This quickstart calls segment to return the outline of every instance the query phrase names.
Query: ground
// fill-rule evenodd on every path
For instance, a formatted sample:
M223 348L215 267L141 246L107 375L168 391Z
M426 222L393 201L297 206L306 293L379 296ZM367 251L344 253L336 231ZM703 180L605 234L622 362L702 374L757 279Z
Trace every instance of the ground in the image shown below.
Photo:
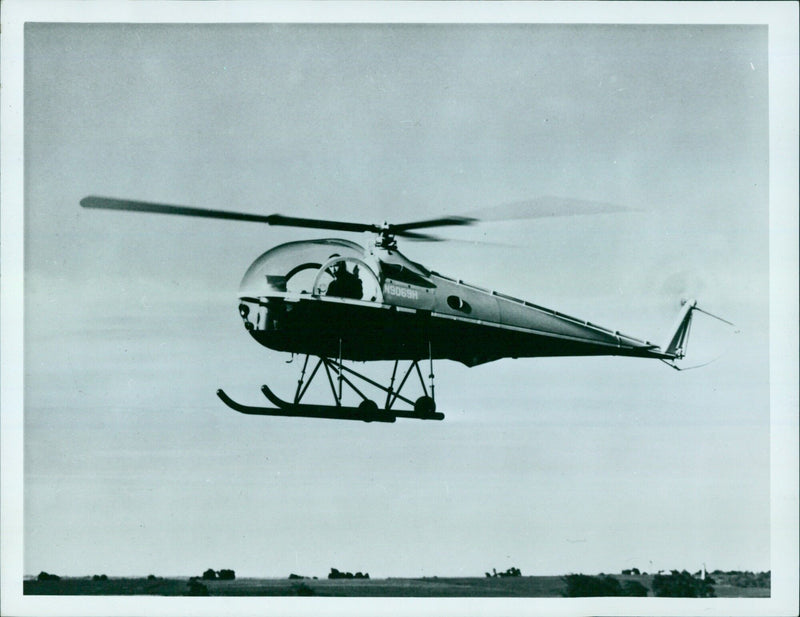
M210 596L281 596L310 595L334 597L561 597L564 586L561 576L523 576L504 578L447 578L443 577L333 580L323 579L290 580L286 579L241 578L231 581L197 581L207 587ZM180 596L189 594L189 577L158 578L152 581L145 578L110 578L104 581L94 581L89 577L63 578L58 581L24 580L25 595L135 595ZM717 597L769 597L769 588L745 588L728 585L716 585L715 590ZM649 589L653 576L619 576L620 581L637 580Z

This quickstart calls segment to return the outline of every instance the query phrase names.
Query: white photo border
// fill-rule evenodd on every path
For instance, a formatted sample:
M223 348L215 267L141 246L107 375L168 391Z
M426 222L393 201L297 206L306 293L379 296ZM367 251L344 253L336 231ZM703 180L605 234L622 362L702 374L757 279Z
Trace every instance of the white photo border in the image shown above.
M2 273L0 407L2 536L0 613L7 615L247 615L264 614L287 615L567 615L591 613L597 615L795 615L798 603L798 261L798 5L793 2L316 2L28 2L8 0L2 4L2 90L0 123L2 142L0 245ZM227 598L77 597L23 596L23 384L24 262L23 73L24 26L26 22L242 23L247 22L412 23L578 23L763 24L769 27L770 137L770 300L771 460L771 598L765 599L664 600L652 598L532 599L310 598Z

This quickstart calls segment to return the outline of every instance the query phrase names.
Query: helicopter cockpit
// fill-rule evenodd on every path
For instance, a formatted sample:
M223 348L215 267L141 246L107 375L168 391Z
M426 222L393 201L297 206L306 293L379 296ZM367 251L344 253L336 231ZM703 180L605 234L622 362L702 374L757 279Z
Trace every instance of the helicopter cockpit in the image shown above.
M338 238L285 243L272 249L263 254L249 267L240 284L239 294L241 298L258 298L297 295L309 295L320 297L340 298L381 303L383 299L380 282L373 266L369 265L365 259L364 249L356 243Z

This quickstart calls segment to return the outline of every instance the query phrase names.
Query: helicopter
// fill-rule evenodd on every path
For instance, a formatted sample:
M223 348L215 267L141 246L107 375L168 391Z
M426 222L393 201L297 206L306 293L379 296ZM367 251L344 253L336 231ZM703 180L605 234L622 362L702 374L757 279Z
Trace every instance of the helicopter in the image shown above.
M450 360L471 367L506 358L573 356L624 356L659 360L680 371L677 362L685 357L693 314L698 311L730 324L725 320L700 308L695 299L684 301L668 340L661 346L521 299L445 276L407 258L397 249L397 237L427 242L441 239L418 230L442 227L472 225L480 219L467 216L449 216L396 224L373 224L286 216L278 214L262 215L91 195L79 201L82 207L256 222L270 225L373 234L365 246L349 240L334 238L294 241L278 245L261 254L247 269L238 288L238 310L245 329L256 342L272 350L305 356L292 400L281 399L266 384L260 388L270 407L240 404L219 388L216 395L230 408L242 414L388 422L398 419L443 420L445 415L436 408L433 361ZM381 384L343 362L391 361L393 368L387 383ZM307 403L303 400L314 378L329 382L332 404ZM344 404L345 387L358 404ZM408 393L415 381L419 396ZM367 387L378 394L366 394ZM373 399L380 395L381 406Z

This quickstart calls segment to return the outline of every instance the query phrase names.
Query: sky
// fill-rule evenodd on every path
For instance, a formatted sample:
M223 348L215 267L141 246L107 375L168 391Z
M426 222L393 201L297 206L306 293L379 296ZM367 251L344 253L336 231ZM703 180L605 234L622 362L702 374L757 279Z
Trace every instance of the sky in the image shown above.
M516 565L526 574L619 572L622 568L770 570L769 169L767 31L766 26L95 24L36 23L25 26L25 242L24 573L194 576L209 568L233 568L239 576L326 576L331 567L383 576L477 576ZM213 395L221 386L235 399L259 405L262 382L287 397L297 379L298 363L253 342L242 326L235 297L242 274L257 256L278 243L337 234L224 221L84 210L77 203L90 194L232 210L371 222L398 222L454 214L547 195L620 204L630 211L590 216L489 223L445 232L454 243L401 243L403 254L437 271L648 339L664 340L685 296L736 324L735 330L698 314L686 364L713 363L681 374L657 362L617 357L504 360L473 368L441 361L436 367L439 423L399 421L393 425L240 416ZM369 374L387 376L391 367L378 363Z

